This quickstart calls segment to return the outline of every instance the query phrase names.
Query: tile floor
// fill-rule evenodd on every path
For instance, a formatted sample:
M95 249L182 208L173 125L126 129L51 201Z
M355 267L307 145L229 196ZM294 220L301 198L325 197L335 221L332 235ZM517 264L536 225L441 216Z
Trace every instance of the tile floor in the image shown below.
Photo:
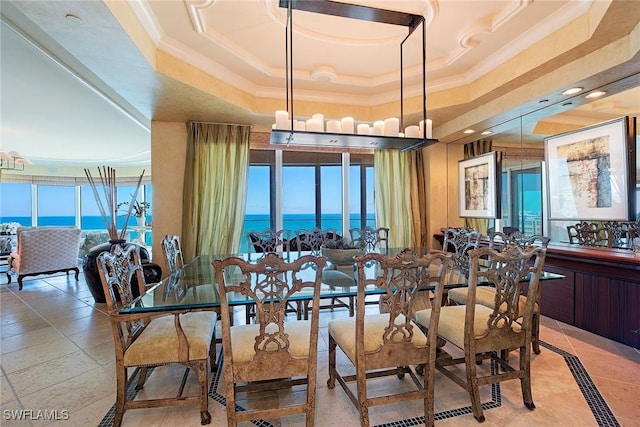
M115 400L113 339L104 304L95 304L83 280L76 282L72 276L60 275L26 279L20 292L15 281L8 286L3 274L0 284L1 426L94 426L108 423L107 416ZM544 317L540 338L546 343L541 354L532 357L534 412L523 407L518 381L505 382L498 386L484 386L481 391L487 426L574 426L619 425L629 427L640 427L640 351ZM327 322L330 318L347 315L346 310L322 311L319 356L316 422L318 426L359 425L358 415L339 387L330 390L326 387L327 371ZM469 402L467 394L449 380L437 374L435 406L438 425L478 425L467 409ZM125 414L123 426L200 426L198 408L190 407L131 410ZM371 424L411 425L420 414L420 404L411 402L371 409ZM157 368L140 393L169 393L182 372L175 368ZM222 380L214 375L210 398L212 427L226 424ZM273 425L305 425L301 417L268 421ZM263 398L283 400L296 398L298 394L294 388L290 392ZM387 377L381 387L400 387L403 382ZM236 313L241 322L244 318L244 313ZM22 414L23 420L14 419Z

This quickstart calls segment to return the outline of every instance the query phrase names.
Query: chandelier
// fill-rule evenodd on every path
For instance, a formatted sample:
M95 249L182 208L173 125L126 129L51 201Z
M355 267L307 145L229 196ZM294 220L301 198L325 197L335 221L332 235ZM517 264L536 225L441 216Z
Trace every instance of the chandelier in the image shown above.
M17 170L21 171L24 170L24 164L33 164L27 159L26 159L17 152L15 151L8 151L0 147L0 170Z
M426 147L438 142L431 134L432 122L427 118L426 101L426 33L424 16L326 0L279 0L279 7L287 7L286 36L285 48L286 56L286 110L276 111L274 124L271 131L270 144L282 145L367 148L374 149L393 149L408 150ZM340 120L329 120L325 122L323 114L319 113L305 121L294 119L293 84L293 32L292 13L293 9L366 21L405 26L409 32L400 45L400 116L375 121L371 124L365 123L355 124L354 117L345 117ZM403 45L418 27L422 29L422 120L415 124L404 126L403 72Z

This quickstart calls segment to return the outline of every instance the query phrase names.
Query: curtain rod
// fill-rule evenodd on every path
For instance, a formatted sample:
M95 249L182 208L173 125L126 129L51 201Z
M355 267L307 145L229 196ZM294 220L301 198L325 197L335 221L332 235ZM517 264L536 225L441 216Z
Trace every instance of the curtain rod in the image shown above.
M247 126L251 128L254 126L250 124L225 123L216 122L198 121L189 121L188 124L195 123L207 124L216 125L222 125L241 126Z

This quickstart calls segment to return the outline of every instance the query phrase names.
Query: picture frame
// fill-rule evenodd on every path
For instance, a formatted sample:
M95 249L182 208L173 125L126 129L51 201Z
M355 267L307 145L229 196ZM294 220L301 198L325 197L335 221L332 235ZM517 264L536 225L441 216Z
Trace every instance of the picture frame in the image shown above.
M549 220L617 220L626 221L634 216L634 198L632 194L635 182L635 121L626 116L573 131L560 134L545 138L545 157L548 192Z
M459 217L470 218L476 218L495 219L500 218L499 195L500 194L498 174L499 173L497 152L492 152L458 162L458 181L459 185L458 196Z

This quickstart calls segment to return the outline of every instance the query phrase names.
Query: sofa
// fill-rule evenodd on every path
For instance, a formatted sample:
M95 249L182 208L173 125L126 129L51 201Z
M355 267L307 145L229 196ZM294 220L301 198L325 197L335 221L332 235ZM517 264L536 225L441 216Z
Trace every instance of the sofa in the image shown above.
M20 227L17 231L17 238L16 251L10 254L9 265L10 271L18 275L19 290L22 290L24 277L45 274L51 274L59 272L75 272L75 279L79 280L78 254L81 236L81 229L73 227L66 227L46 226L44 227ZM8 274L9 284L12 279Z

